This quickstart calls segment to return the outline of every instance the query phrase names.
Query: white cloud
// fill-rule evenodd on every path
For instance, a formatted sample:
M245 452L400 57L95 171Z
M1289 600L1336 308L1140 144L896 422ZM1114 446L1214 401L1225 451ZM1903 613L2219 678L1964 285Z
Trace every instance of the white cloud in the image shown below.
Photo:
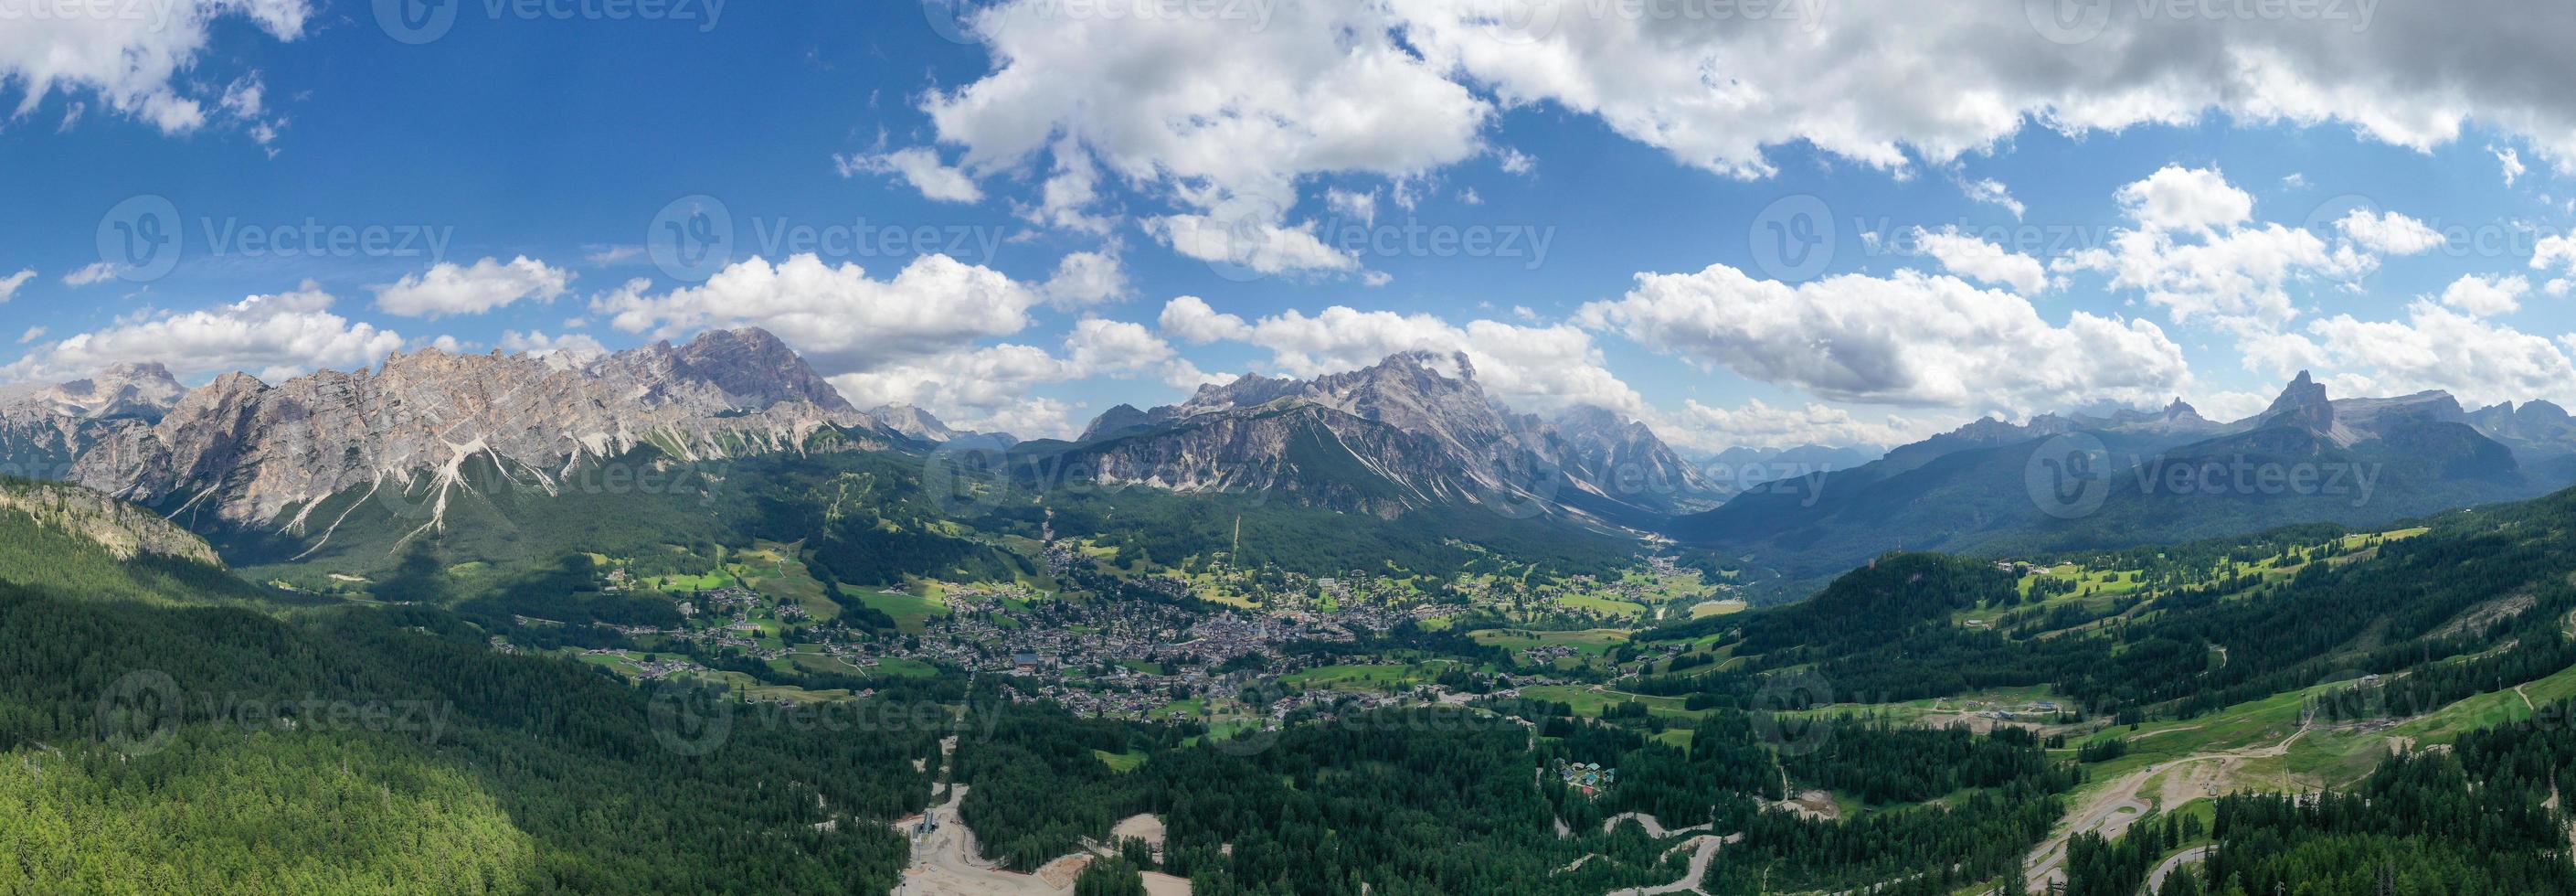
M1915 229L1913 238L1922 251L1938 260L1947 270L1962 277L1987 284L2008 286L2024 295L2036 295L2047 287L2047 274L2041 263L2030 256L2008 251L2002 247L1970 235L1962 234L1953 227L1937 232Z
M2511 187L2527 169L2517 150L2510 147L2496 147L2490 146L2489 150L2499 161L2505 186Z
M113 279L116 275L116 266L104 261L98 261L85 266L68 273L62 278L62 282L73 287L87 286Z
M376 307L387 314L411 317L434 317L458 314L480 314L527 299L550 301L564 293L575 274L520 255L504 264L488 256L465 268L451 262L437 262L426 272L407 275L394 284L374 287Z
M124 14L82 13L58 15L12 15L0 34L0 86L14 85L23 91L15 114L29 115L51 93L90 95L101 108L147 123L167 134L194 132L215 115L254 120L264 111L256 73L245 75L218 91L191 78L207 53L210 36L219 21L238 16L280 41L299 38L313 7L303 0L172 0L168 2L116 5ZM65 127L78 120L88 103L79 103L66 112Z
M2179 347L2152 323L2074 312L2062 327L2045 322L2026 299L2008 292L1980 289L1958 279L1901 269L1888 279L1849 274L1793 285L1756 279L1720 263L1693 274L1639 274L1637 286L1621 299L1587 304L1575 318L1588 326L1619 332L1649 348L1673 353L1700 364L1724 366L1740 375L1833 399L1875 403L1960 407L2000 405L2019 410L2047 409L2103 399L2147 401L2170 395L2191 377Z
M34 326L26 330L17 341L18 344L23 345L33 342L44 337L50 330L45 326Z
M1357 259L1322 242L1313 232L1313 225L1286 226L1269 217L1248 214L1244 217L1225 218L1193 214L1176 214L1144 221L1147 231L1181 254L1198 260L1235 265L1263 275L1317 271L1351 271L1359 267Z
M1102 377L1123 378L1156 371L1175 388L1192 388L1206 376L1176 357L1172 347L1140 325L1091 317L1078 322L1065 338L1061 357L1036 346L1010 343L953 351L830 378L833 384L860 407L900 402L926 408L954 427L985 431L1005 431L1024 437L1071 437L1078 428L1070 413L1075 409L1060 400L1031 394L1038 387Z
M1252 329L1240 316L1217 312L1200 297L1184 295L1170 300L1160 314L1158 325L1163 331L1185 342L1199 344L1222 340L1245 340L1250 338Z
M2008 188L2001 182L1992 178L1972 181L1962 178L1957 181L1964 195L1972 201L1999 206L2009 210L2017 220L2025 213L2025 205L2011 196Z
M2252 196L2228 183L2218 169L2187 169L2170 164L2142 180L2123 186L2114 195L2126 215L2150 230L2208 230L2244 222L2251 216Z
M982 339L1016 334L1029 324L1029 311L1043 300L1040 292L995 271L934 254L916 257L889 280L874 279L854 262L831 266L811 254L799 254L775 264L757 256L728 266L700 285L649 296L641 279L592 300L592 308L620 331L675 338L712 327L761 326L781 337L827 374L851 372L961 349Z
M1376 191L1348 191L1336 188L1328 188L1325 193L1326 204L1335 215L1354 219L1364 224L1373 224L1376 211Z
M1255 197L1281 209L1295 206L1295 179L1309 173L1348 171L1400 177L1455 163L1481 152L1479 132L1491 116L1491 106L1420 58L1397 40L1398 22L1379 4L1341 1L1268 5L1259 19L1225 16L1066 16L1049 0L1008 0L977 10L970 25L993 59L992 71L959 89L933 91L921 101L942 142L965 147L964 165L974 169L1014 165L1061 140L1074 141L1131 183L1167 188L1186 204L1204 209L1232 197Z
M1498 165L1502 171L1512 174L1525 175L1533 172L1536 164L1535 158L1516 149L1505 147L1497 151Z
M1050 303L1059 307L1074 308L1098 304L1125 297L1131 292L1128 278L1115 252L1073 252L1063 257L1043 289Z
M2204 316L2238 329L2275 327L2298 316L2287 287L2310 278L2351 279L2375 269L2378 258L2360 252L2351 243L2332 245L2308 230L2249 222L2251 199L2208 169L2191 170L2168 166L2150 177L2120 188L2117 198L2138 227L2113 231L2106 245L2080 249L2051 261L2052 271L2094 271L2108 274L2110 289L2138 289L2149 304L2165 307L2176 323ZM2405 217L2355 214L2338 223L2389 242L2412 239Z
M2396 212L2374 214L2369 208L2355 207L2334 225L2360 246L2375 252L2391 255L2411 255L2427 251L2442 244L2444 240L2439 232L2418 220Z
M6 303L12 299L20 288L35 277L36 273L34 269L27 268L5 277L0 277L0 303Z
M2440 296L2440 302L2475 317L2490 317L2513 312L2519 308L2519 299L2531 289L2528 280L2520 276L2488 277L2471 274L2463 276L2449 285Z
M2562 235L2548 235L2540 238L2534 245L2534 253L2529 262L2530 269L2545 271L2553 268L2576 273L2576 236Z
M540 357L562 352L573 352L576 356L607 354L606 347L595 338L586 334L574 333L550 335L540 331L522 332L511 330L505 331L497 346L504 351L524 353Z
M160 361L182 377L248 369L271 382L320 368L350 369L364 366L404 346L400 334L329 312L335 299L309 280L295 292L251 296L238 302L189 312L151 312L120 318L109 327L42 344L0 370L0 380L49 381L85 376L115 362Z
M980 201L984 195L971 176L962 170L942 163L937 153L927 148L914 147L877 155L834 155L835 169L845 178L861 173L896 174L928 198L945 202L972 203Z
M2547 339L2446 308L2426 298L2411 303L2405 320L2359 321L2346 314L2310 323L2303 332L2250 340L2242 347L2249 367L2285 376L2298 369L2333 371L2324 378L2331 392L2344 395L2395 395L2430 389L2445 389L2470 406L2544 398L2563 403L2576 399L2576 368L2563 347Z

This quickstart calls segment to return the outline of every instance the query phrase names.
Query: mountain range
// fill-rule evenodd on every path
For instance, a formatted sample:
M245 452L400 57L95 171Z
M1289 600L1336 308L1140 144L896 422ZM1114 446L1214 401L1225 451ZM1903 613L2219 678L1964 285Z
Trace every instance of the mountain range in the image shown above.
M1606 530L1658 533L1743 570L1753 587L1793 593L1889 549L1996 552L2090 547L2200 537L2298 521L2373 524L2455 507L2527 497L2576 481L2576 418L2546 401L2469 410L2441 391L2386 398L2333 398L2304 372L2260 415L2214 422L2179 400L2159 410L2113 409L2038 415L2020 423L1988 418L1884 453L1872 448L1732 449L1693 463L1644 423L1605 408L1575 406L1548 417L1519 413L1487 394L1465 356L1405 351L1366 368L1304 379L1250 375L1201 387L1183 403L1144 409L1119 404L1096 417L1075 440L1028 440L952 429L926 410L897 404L859 411L773 334L740 328L618 352L462 355L432 349L392 355L370 370L318 372L272 384L238 372L189 389L158 364L120 364L77 382L0 388L0 473L73 482L164 513L197 533L254 532L302 552L326 543L359 505L390 498L417 532L444 525L452 499L499 485L550 497L595 465L626 458L653 469L706 461L847 451L1003 450L1012 474L1039 493L1073 484L1260 496L1265 501L1396 519L1418 510L1473 508ZM2201 472L2236 467L2344 477L2285 491L2211 483ZM2076 477L2053 483L2079 507L2051 507L2037 480L2069 471L2044 455L2071 445L2084 449Z
M2576 441L2554 425L2565 415L2545 402L2467 412L2450 395L2437 391L2397 397L2334 399L2304 371L2262 413L2230 423L2213 423L2179 400L2160 412L2130 411L2106 415L2050 414L2017 425L1989 418L1892 451L1876 462L1754 488L1714 511L1676 518L1666 534L1754 569L1767 589L1796 594L1881 552L1916 549L1987 553L2095 548L2226 535L2291 523L2379 524L2448 509L2536 496L2568 485Z
M1552 420L1515 412L1485 393L1467 357L1416 351L1399 353L1367 368L1303 380L1245 375L1229 383L1203 385L1187 402L1145 410L1120 404L1094 420L1076 440L1026 443L1014 451L1038 475L1107 484L1139 484L1180 491L1259 491L1299 503L1388 517L1434 505L1467 503L1513 513L1556 514L1624 524L1661 514L1713 506L1723 493L1644 425L1601 407L1574 407Z

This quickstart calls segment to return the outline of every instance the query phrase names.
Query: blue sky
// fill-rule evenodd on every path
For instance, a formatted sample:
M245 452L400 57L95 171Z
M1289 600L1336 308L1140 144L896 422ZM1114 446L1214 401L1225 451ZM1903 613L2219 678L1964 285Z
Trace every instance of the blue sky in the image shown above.
M1170 403L1199 381L1249 371L1311 376L1411 347L1467 352L1492 391L1526 411L1599 403L1652 423L1682 445L1894 442L1976 417L2186 397L2217 418L2251 413L2301 367L2345 394L2450 389L2469 402L2576 399L2569 346L2566 162L2576 111L2549 35L2576 36L2576 17L2505 3L2450 7L2439 43L2410 39L2432 13L2333 3L2285 20L2226 5L2067 2L2104 18L2070 34L2006 3L1965 17L1838 0L1769 7L1722 0L1491 0L1284 4L1268 0L626 4L115 0L89 6L0 1L0 259L0 380L65 380L111 360L163 360L193 382L236 368L268 377L367 364L393 349L613 350L714 326L766 325L804 351L857 403L916 402L960 425L1059 436L1115 402Z

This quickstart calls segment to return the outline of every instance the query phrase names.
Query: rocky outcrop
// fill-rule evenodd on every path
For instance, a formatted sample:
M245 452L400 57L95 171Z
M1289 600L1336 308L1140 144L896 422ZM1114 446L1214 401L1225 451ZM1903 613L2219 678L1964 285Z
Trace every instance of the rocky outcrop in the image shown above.
M148 553L213 565L222 565L215 551L206 542L151 511L75 485L0 479L0 514L24 515L43 527L54 529L97 543L121 560Z

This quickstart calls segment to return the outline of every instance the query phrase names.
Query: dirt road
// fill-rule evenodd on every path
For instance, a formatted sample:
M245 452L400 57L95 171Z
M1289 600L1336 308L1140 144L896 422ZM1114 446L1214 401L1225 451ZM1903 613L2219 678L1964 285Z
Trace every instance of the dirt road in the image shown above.
M2047 893L2051 884L2063 884L2067 844L2076 834L2090 831L2112 839L2152 808L2149 802L2140 798L2138 791L2156 775L2199 763L2239 763L2247 759L2285 756L2290 746L2312 729L2305 725L2274 745L2197 753L2134 772L2087 799L2071 813L2065 826L2034 850L2024 864L2030 869L2028 880L2030 893ZM2189 780L2215 782L2218 776L2192 775Z

